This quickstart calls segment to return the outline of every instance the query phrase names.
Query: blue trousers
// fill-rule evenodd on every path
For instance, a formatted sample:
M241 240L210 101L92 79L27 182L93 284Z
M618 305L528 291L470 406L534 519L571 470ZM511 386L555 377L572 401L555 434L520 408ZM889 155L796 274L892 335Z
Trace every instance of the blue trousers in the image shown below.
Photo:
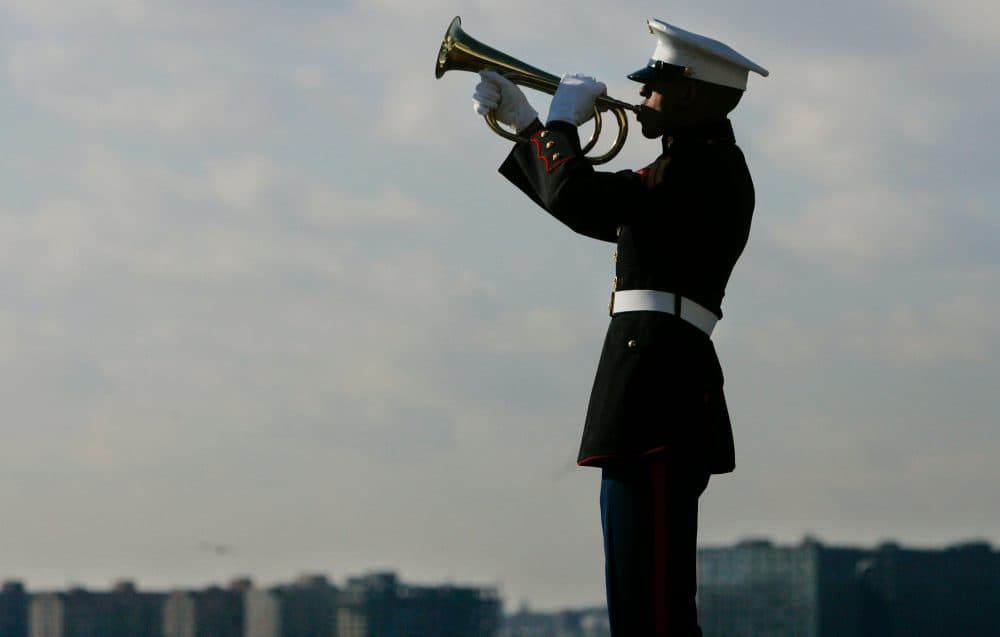
M612 637L702 637L697 621L696 592L696 546L698 499L708 485L709 472L670 460L670 455L661 455L628 465L603 468L600 501L604 540L606 587Z

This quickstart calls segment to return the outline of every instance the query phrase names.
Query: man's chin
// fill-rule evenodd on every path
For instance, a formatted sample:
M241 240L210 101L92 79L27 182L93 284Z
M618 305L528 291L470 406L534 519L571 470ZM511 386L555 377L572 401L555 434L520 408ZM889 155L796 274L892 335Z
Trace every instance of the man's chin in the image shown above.
M652 139L663 135L663 128L655 111L643 107L637 115L637 120L641 127L642 135L648 139Z
M649 122L644 122L640 121L641 129L641 134L648 139L653 139L662 136L663 132L661 127Z

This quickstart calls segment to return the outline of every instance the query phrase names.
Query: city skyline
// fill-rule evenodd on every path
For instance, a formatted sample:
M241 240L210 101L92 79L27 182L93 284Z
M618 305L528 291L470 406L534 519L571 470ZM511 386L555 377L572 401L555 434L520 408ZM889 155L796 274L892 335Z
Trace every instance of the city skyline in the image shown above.
M464 635L606 637L609 629L606 606L581 604L542 610L526 600L506 600L495 587L472 587L452 582L415 584L394 571L371 571L335 579L313 572L272 585L257 585L250 577L233 577L227 585L159 591L144 589L129 580L119 580L109 589L30 590L22 581L4 581L0 594L0 633L11 636L67 637L88 634L177 637L211 629L233 637L368 637L398 635ZM892 635L937 637L957 631L974 635L990 635L994 623L989 604L1000 588L1000 552L980 541L933 548L909 548L891 541L872 547L830 545L808 536L795 545L782 545L765 538L749 538L730 546L701 547L698 552L698 604L706 620L705 635L760 636L796 634L802 637Z
M644 21L651 16L725 41L772 72L753 79L732 123L756 183L757 205L750 243L730 282L715 340L724 369L736 444L736 473L713 478L701 501L700 538L708 546L764 535L786 543L811 533L865 546L891 536L908 545L942 545L977 538L1000 544L1000 446L997 441L1000 283L997 156L1000 7L921 0L836 3L638 2L619 10L596 2L328 1L0 0L0 399L1 569L40 586L108 582L133 572L146 587L212 581L222 571L274 582L311 568L336 574L392 566L418 581L482 581L545 608L604 600L603 559L598 506L599 471L573 467L605 325L614 248L573 234L539 211L495 172L509 149L471 110L475 75L456 72L435 80L430 66L448 22L459 14L469 34L545 70L594 74L618 100L638 100L638 86L624 76L646 62L653 44ZM608 169L641 168L660 151L633 128L626 148ZM532 105L545 114L549 98L532 93Z
M390 575L409 586L473 588L496 591L501 594L502 608L506 614L515 614L529 609L542 612L557 612L565 610L581 610L594 607L594 601L581 600L574 604L556 607L535 606L530 599L513 599L503 597L501 590L488 582L488 578L481 578L477 581L416 581L392 568L368 568L356 573L335 575L314 570L305 570L290 578L266 582L257 580L251 573L235 573L219 577L209 582L181 584L175 586L154 588L143 587L141 578L125 575L104 583L85 583L70 578L64 587L32 587L29 582L12 574L0 573L0 581L5 586L23 586L25 591L34 594L41 594L66 591L107 592L126 591L163 594L172 592L201 590L264 591L293 587L326 586L340 588L369 579ZM829 542L808 534L795 543L780 543L769 537L747 536L730 545L717 544L713 545L699 544L699 554L751 547L785 550L816 546L829 550L847 550L860 553L873 551L898 550L913 552L941 552L966 550L972 548L983 548L994 553L998 549L981 538L969 538L964 541L940 546L921 546L905 545L894 539L886 539L873 546L862 546L839 542Z

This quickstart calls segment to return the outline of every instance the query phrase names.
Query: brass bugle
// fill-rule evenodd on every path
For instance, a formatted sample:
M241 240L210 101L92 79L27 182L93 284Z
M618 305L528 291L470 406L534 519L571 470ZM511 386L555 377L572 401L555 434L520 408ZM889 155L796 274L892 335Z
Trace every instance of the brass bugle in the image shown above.
M462 30L460 17L455 17L451 22L442 41L436 62L435 77L440 79L445 72L453 70L477 72L488 69L496 71L513 83L554 95L560 83L560 77L532 66L474 39ZM607 153L596 157L584 157L592 164L606 163L616 156L623 146L627 136L628 124L625 111L638 112L641 107L605 96L596 98L594 108L594 131L589 141L582 149L584 155L594 148L601 131L601 111L613 112L618 122L618 134L612 147ZM500 127L492 112L485 116L486 123L496 134L513 141L528 141L522 137Z

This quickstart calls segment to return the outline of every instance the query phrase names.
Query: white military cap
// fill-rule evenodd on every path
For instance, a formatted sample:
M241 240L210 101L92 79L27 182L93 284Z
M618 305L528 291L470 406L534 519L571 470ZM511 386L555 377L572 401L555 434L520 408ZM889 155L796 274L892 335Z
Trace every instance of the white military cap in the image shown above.
M657 37L657 45L647 66L629 75L629 79L645 83L659 79L668 79L682 76L745 91L749 70L766 77L769 72L722 42L678 28L663 21L651 18L647 20L650 33Z

